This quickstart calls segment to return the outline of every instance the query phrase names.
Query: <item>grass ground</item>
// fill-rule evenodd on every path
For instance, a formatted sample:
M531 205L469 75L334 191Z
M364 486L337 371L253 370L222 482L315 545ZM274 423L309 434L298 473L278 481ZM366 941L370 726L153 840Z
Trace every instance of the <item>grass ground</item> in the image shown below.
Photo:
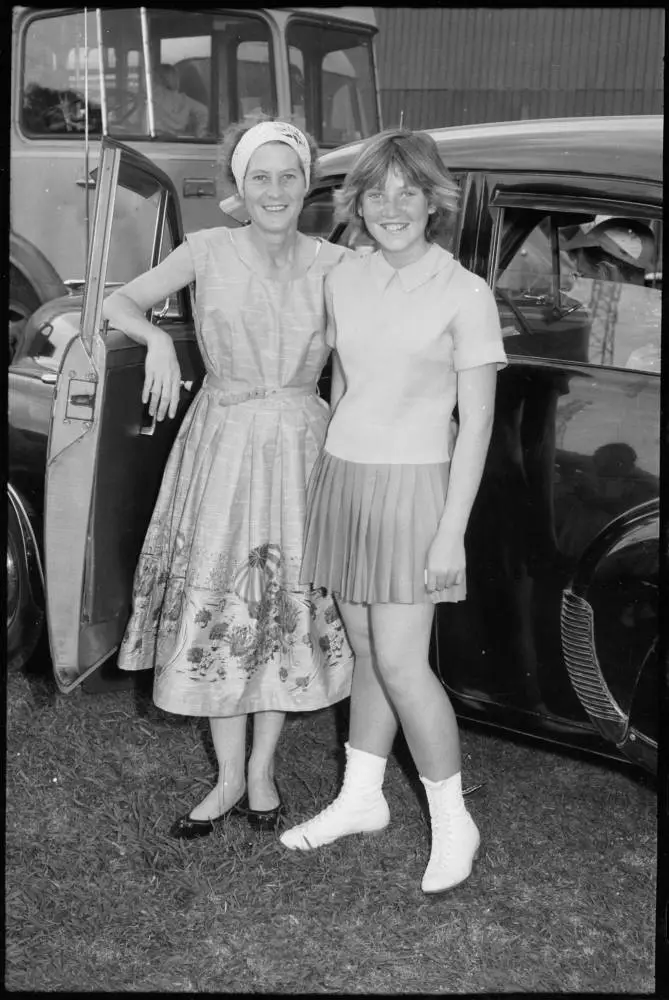
M388 830L372 838L351 838L307 855L287 853L272 835L255 835L241 818L224 822L211 837L187 844L169 838L169 825L207 789L215 772L206 729L199 721L168 716L133 692L57 695L50 681L18 674L8 680L5 988L13 991L303 993L651 992L653 988L656 847L654 791L627 773L471 730L462 731L464 784L484 783L467 801L482 833L482 854L469 881L446 896L426 898L419 888L429 849L429 829L413 782L394 757L388 768L387 793L393 818ZM288 718L277 767L293 819L301 819L332 799L341 767L337 714L330 711Z

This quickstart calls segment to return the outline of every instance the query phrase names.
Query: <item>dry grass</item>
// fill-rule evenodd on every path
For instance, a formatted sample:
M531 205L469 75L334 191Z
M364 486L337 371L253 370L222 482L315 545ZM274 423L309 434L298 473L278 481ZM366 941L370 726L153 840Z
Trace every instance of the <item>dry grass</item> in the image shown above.
M165 716L146 697L127 692L59 696L48 680L23 675L9 677L7 759L6 988L17 991L361 993L648 992L653 990L656 844L654 791L627 773L468 730L463 733L465 781L485 783L468 801L483 834L483 852L470 881L444 897L426 898L419 889L430 837L414 783L394 758L389 766L387 785L392 825L376 838L350 838L310 855L288 853L272 835L255 835L241 819L226 820L211 837L187 844L170 839L168 827L208 786L215 770L204 727L199 721ZM336 789L341 765L336 713L329 711L288 719L278 761L283 793L298 820L329 800Z

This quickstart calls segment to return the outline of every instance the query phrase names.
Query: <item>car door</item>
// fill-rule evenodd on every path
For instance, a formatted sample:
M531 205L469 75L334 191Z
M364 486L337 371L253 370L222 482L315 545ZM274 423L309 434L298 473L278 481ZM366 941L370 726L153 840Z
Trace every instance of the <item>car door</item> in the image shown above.
M157 494L168 452L204 371L193 327L190 293L179 293L151 314L174 339L182 373L182 393L176 418L158 423L150 420L141 400L145 348L102 321L102 298L117 281L121 264L125 281L154 265L183 239L176 193L168 177L146 158L112 139L103 139L96 181L96 199L80 331L66 349L59 371L50 423L45 491L44 528L47 622L55 678L61 691L70 691L118 649L130 611L133 572Z
M561 593L586 560L590 545L612 522L659 495L659 360L661 291L656 280L658 247L632 278L600 270L595 278L581 273L571 251L607 220L617 220L618 229L653 230L661 214L661 192L644 200L622 190L594 197L585 178L564 192L534 184L508 191L502 178L491 178L491 222L487 277L496 294L509 365L499 376L494 429L484 475L470 522L468 565L468 600L463 607L439 608L439 670L460 711L526 732L572 731L577 742L590 741L591 722L574 690L560 645ZM619 611L610 596L608 610L602 609L597 641L604 678L623 711L628 711L643 657L628 657L625 641L635 619L626 607ZM629 252L641 247L630 237Z

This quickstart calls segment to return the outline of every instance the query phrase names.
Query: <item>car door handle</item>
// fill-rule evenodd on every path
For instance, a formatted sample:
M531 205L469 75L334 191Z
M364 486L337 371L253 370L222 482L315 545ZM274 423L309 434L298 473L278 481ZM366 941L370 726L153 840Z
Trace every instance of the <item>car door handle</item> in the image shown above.
M82 188L95 189L96 185L96 180L90 177L85 178L79 178L75 180L75 184Z
M214 180L209 178L185 178L183 181L183 197L216 197L216 185Z

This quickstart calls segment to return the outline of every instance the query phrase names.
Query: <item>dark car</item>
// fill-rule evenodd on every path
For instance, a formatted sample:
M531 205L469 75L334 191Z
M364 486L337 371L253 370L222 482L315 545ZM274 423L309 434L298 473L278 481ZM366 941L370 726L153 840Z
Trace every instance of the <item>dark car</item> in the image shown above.
M463 264L486 278L496 293L510 365L499 373L494 430L484 476L468 528L468 601L437 608L431 659L460 717L621 759L655 770L657 753L658 610L662 193L662 119L640 116L519 122L440 129L431 132L463 193L456 227L443 241ZM155 200L157 224L149 264L181 239L177 203L169 180L144 159L113 142L105 142L81 334L79 300L61 299L42 308L28 325L21 349L10 371L10 533L14 630L9 649L19 660L30 648L46 611L56 680L67 691L113 655L129 615L132 573L170 444L190 398L185 388L177 420L147 428L141 401L143 348L100 323L106 261L115 236L114 192L120 183L135 197ZM321 156L318 184L305 205L302 229L351 244L351 233L333 221L333 195L360 149L355 143ZM201 371L187 294L165 304L161 323L174 334L185 380L195 390ZM48 447L49 415L55 380L59 380ZM41 586L42 557L46 565L46 603Z

